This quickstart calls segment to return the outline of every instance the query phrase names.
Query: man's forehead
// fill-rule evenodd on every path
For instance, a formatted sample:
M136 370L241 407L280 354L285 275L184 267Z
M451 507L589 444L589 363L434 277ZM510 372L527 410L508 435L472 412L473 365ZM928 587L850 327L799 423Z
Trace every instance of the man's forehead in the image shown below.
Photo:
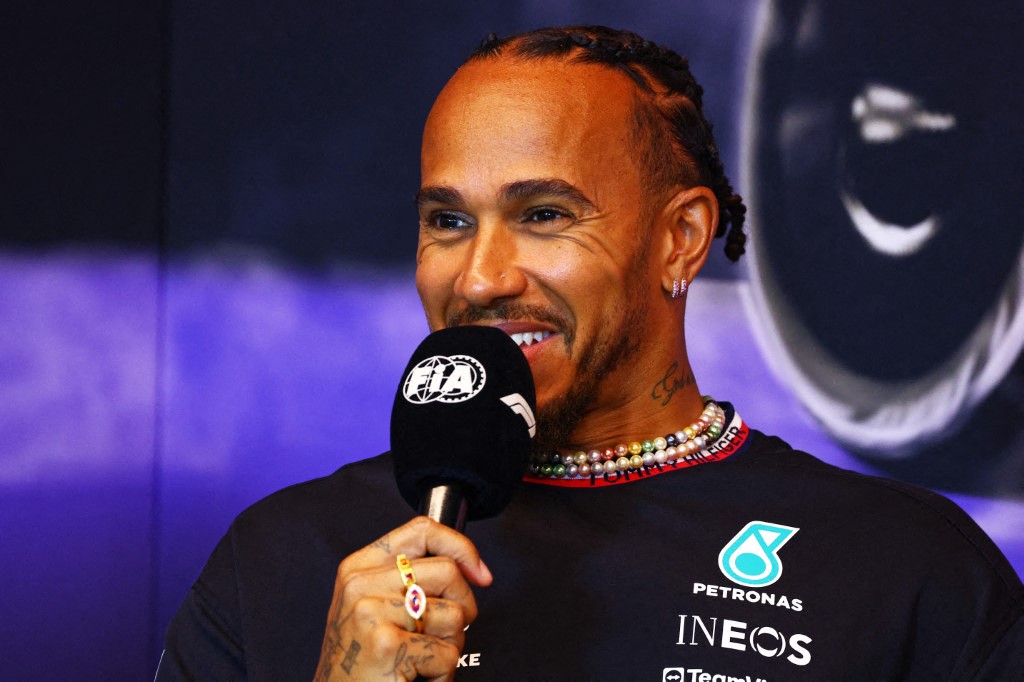
M515 57L498 56L473 60L459 68L440 93L431 112L432 117L439 111L450 114L461 110L468 115L473 104L498 102L505 106L548 106L548 117L555 118L562 114L580 116L599 110L605 115L629 110L637 94L637 87L626 75L607 65L577 62L561 57L527 59Z
M424 133L421 162L421 186L456 188L469 205L477 206L509 199L503 188L526 181L559 180L579 190L588 200L587 204L609 210L629 197L632 202L643 191L636 143L634 110L636 87L628 76L604 65L573 63L560 58L523 59L500 57L475 60L461 68L442 92L430 113Z
M533 159L539 163L579 161L601 162L603 157L614 156L608 161L617 164L632 151L633 104L636 100L636 87L627 76L603 65L574 63L560 58L525 59L499 57L475 60L463 66L443 89L428 117L423 140L423 173L454 163L465 169L468 161L482 156L501 157L507 161ZM528 177L547 177L543 174Z

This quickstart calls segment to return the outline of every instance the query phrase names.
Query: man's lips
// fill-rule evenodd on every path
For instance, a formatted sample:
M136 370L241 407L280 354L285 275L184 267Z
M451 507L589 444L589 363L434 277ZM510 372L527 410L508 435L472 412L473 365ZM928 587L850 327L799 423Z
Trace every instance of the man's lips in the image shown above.
M446 317L446 324L450 327L476 324L495 327L509 335L531 362L540 353L542 348L548 348L553 338L562 337L567 350L573 336L569 319L550 306L533 305L506 301L495 307L489 308L470 306L464 309L452 311Z

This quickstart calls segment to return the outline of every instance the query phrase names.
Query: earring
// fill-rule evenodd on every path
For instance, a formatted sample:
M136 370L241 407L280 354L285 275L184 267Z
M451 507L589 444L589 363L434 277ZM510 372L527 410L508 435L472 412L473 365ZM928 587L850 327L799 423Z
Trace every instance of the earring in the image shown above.
M671 298L675 299L679 297L686 292L687 288L687 282L685 278L681 280L673 280L673 287L671 295Z

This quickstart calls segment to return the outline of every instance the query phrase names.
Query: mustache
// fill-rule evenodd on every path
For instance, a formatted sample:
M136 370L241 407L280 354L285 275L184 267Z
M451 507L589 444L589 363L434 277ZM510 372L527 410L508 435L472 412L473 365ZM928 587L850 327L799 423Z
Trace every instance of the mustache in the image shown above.
M515 321L528 320L542 322L552 325L562 336L566 347L570 347L574 337L573 327L567 317L555 309L550 307L526 304L510 301L506 301L496 305L487 307L473 306L449 313L445 321L446 327L454 327L477 323L483 321Z

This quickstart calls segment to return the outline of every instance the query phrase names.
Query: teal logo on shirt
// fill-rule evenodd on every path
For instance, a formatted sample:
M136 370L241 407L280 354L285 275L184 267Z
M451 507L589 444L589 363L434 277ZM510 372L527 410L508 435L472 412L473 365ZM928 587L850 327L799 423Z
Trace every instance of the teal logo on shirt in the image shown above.
M800 529L793 527L760 521L752 521L727 543L719 554L719 566L723 574L734 583L750 587L763 587L772 584L778 580L782 573L782 564L777 553L792 537Z

